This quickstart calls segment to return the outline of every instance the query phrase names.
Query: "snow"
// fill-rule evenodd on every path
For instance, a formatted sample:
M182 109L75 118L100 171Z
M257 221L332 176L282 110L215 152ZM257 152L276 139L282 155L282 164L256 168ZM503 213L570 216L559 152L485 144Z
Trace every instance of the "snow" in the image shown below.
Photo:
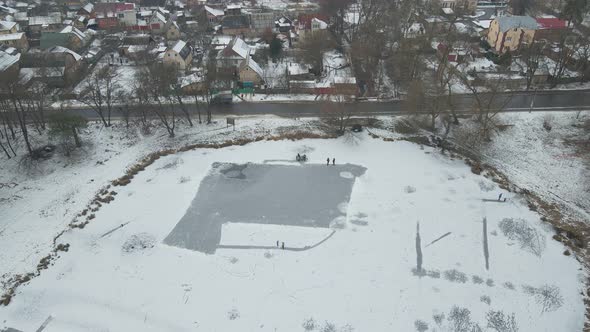
M163 157L134 177L129 185L115 188L116 199L95 212L96 218L83 229L67 231L58 241L71 247L41 275L19 289L10 306L0 308L1 324L27 331L36 329L51 314L53 318L44 331L116 330L129 331L254 331L302 331L302 324L312 318L318 328L332 323L342 331L413 331L418 320L437 328L433 315L448 314L453 306L468 308L472 321L486 327L485 314L492 309L515 315L521 331L580 331L584 322L584 305L579 294L584 288L580 266L573 257L563 256L563 246L550 238L553 234L519 196L503 191L494 182L472 173L462 161L451 159L430 148L403 141L385 142L361 133L328 140L266 141L214 150L198 149ZM227 223L222 228L222 243L275 246L277 240L293 246L304 246L335 233L313 249L299 251L272 249L219 249L211 255L164 245L162 241L182 218L214 162L239 163L292 162L296 153L306 153L310 164L325 164L325 157L335 157L338 164L349 163L366 167L366 173L355 180L349 203L340 207L347 217L335 221L331 229L255 224ZM11 162L0 175L0 182L18 181L14 193L20 196L0 210L2 225L0 263L4 273L16 273L35 265L50 244L51 240L107 181L121 175L126 165L147 152L162 147L206 141L213 142L271 132L282 126L309 126L311 122L263 117L237 119L236 133L222 123L178 132L177 139L168 142L159 135L126 139L123 130L93 128L83 136L95 142L85 157L73 163L44 165L46 175L19 175L17 162ZM500 226L505 218L521 219L545 244L539 255L529 252L516 238L505 235ZM556 286L564 302L548 311L525 290L544 285ZM485 268L482 230L484 217L487 221L490 270ZM418 224L424 276L413 272L417 265L416 237ZM500 192L509 199L504 204L494 201ZM440 330L450 330L450 320L444 319ZM309 184L309 190L321 192L324 188ZM488 295L490 304L479 299Z
M548 200L570 208L573 212L580 213L582 218L590 220L590 195L584 194L590 188L590 184L586 179L590 178L590 169L572 145L568 144L566 140L573 140L577 137L583 137L582 129L573 125L579 124L588 119L588 115L582 114L579 119L576 112L568 113L539 113L533 114L523 113L503 115L501 122L512 125L496 139L490 147L485 150L485 160L506 173L511 180L533 190ZM552 127L550 132L543 128L543 121L548 121Z

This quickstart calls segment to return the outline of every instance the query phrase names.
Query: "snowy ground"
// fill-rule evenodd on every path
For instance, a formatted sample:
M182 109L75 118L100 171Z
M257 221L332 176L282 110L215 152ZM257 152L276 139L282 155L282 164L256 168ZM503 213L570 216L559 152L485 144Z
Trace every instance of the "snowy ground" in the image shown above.
M84 229L68 231L59 240L71 246L47 271L19 289L11 305L0 308L0 327L9 326L26 331L35 330L50 314L53 318L44 331L102 331L106 330L151 331L305 331L422 331L427 324L431 330L452 331L459 325L486 329L488 312L501 310L508 315L513 314L521 331L581 331L585 313L581 295L583 275L575 258L562 255L564 247L551 239L552 233L519 197L502 191L493 182L474 174L461 160L451 160L436 151L405 142L383 142L362 133L331 140L266 141L216 150L195 150L162 157L124 187L116 187L116 199L98 211L94 220ZM296 153L306 153L310 164L324 164L327 157L336 157L336 164L349 163L365 167L367 172L355 179L349 203L338 207L347 216L333 221L330 229L257 223L224 223L220 243L271 247L266 249L219 248L211 255L165 245L163 240L177 224L200 189L201 182L216 162L290 165ZM32 265L47 251L49 232L63 230L71 217L108 180L119 176L124 165L161 144L161 137L137 137L131 145L121 146L122 137L103 136L106 146L96 146L87 158L71 166L55 165L50 174L27 181L15 175L12 167L5 168L0 182L19 181L14 192L26 198L11 201L0 212L2 227L0 238L2 273L13 273ZM220 125L181 133L168 146L193 141L211 141L275 131L281 126L309 125L309 122L270 118L239 119L236 133ZM310 193L327 189L317 183L308 183ZM96 156L106 154L103 164L96 164ZM263 209L268 200L261 196L257 203ZM346 179L351 176L324 165ZM276 241L285 242L285 251L276 247ZM501 192L508 201L495 201ZM318 244L306 250L289 249Z

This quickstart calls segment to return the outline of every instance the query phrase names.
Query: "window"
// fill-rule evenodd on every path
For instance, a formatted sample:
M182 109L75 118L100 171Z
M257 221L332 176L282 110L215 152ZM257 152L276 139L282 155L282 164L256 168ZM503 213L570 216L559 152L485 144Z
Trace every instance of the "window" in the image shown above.
M120 14L122 13L118 14L118 18L122 19L123 17L124 19L124 14Z
M508 37L507 36L506 41L511 41L512 39L512 37Z

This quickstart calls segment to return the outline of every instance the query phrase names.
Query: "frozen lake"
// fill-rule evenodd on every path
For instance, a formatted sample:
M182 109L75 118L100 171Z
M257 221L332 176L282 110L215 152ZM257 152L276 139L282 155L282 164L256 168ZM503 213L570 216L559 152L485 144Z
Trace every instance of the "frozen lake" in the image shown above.
M365 173L366 168L353 164L333 165L306 164L300 165L241 164L227 163L214 163L209 173L202 181L196 196L184 215L163 242L169 245L209 253L214 253L221 240L222 224L230 222L237 223L251 223L328 228L333 221L346 217L346 209L355 179Z

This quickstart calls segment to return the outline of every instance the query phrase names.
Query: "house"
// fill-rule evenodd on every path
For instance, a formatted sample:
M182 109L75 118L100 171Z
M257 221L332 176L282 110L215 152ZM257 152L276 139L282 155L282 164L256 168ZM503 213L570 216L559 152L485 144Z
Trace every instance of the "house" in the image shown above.
M0 35L17 33L19 31L19 27L18 23L14 22L6 21L0 21Z
M77 82L81 77L82 69L82 57L78 54L64 47L57 46L43 52L31 53L26 53L21 56L20 74L26 82L41 81L53 87L63 87L70 86Z
M79 11L78 9L77 15L83 16L87 18L89 18L93 16L94 14L94 5L91 3L87 3L87 4L83 6Z
M249 17L245 15L239 15L235 16L224 16L221 22L222 28L223 33L227 35L238 36L244 36L250 32L250 26Z
M541 17L536 19L538 26L538 28L535 33L535 40L541 40L549 42L559 42L563 37L571 32L568 22L555 17Z
M289 18L283 15L282 16L278 18L275 22L275 28L278 32L283 33L289 32L294 29L293 28L293 21Z
M201 6L206 5L207 1L208 0L186 0L186 6L192 8Z
M19 72L19 63L21 55L16 49L12 47L0 46L0 73L3 78L16 77Z
M156 43L155 39L149 34L137 34L131 35L124 36L121 42L122 45L118 48L119 54L123 55L130 59L139 60L147 56L148 52L152 51ZM165 46L161 53L166 51Z
M87 45L90 39L90 36L76 28L72 26L67 26L59 32L42 32L40 40L40 48L45 49L50 48L56 46L60 46L68 48L74 50L78 50Z
M238 72L239 81L245 85L252 86L258 86L264 83L264 73L261 67L252 59L250 54L247 54L246 58L242 61L239 67Z
M163 63L168 66L173 66L180 70L186 70L190 65L192 61L192 48L185 42L179 39L174 46L167 49L164 55Z
M537 21L533 18L529 16L501 16L492 21L488 30L487 41L498 53L504 53L508 51L515 51L519 49L522 44L528 44L533 41L537 27Z
M217 56L217 67L220 68L232 69L233 70L241 64L243 60L255 53L253 49L248 45L239 37L234 37L231 41Z
M155 11L152 16L150 20L150 30L154 33L159 34L164 32L167 23L167 19L166 18L160 11Z
M180 85L183 92L188 95L192 95L199 92L203 92L206 88L205 80L204 76L198 73L193 73L193 74L180 78Z
M225 15L223 10L212 7L205 5L204 7L208 20L210 24L216 24L220 22L224 15Z
M107 3L97 3L94 7L97 23L99 29L111 29L119 27L134 27L137 23L137 19L135 5L134 3L111 2Z
M263 32L268 29L272 29L275 27L276 13L272 12L257 12L250 14L250 22L251 28L255 33L259 34Z
M4 45L15 48L22 51L26 51L29 49L29 45L28 41L24 32L20 32L16 33L0 35L0 45Z
M322 30L326 30L328 27L328 23L317 18L313 18L311 22L311 30L312 32Z
M471 13L476 11L478 4L478 0L439 0L440 4L443 9L448 8L452 10L458 10L460 9Z
M237 16L242 15L242 10L241 12L242 7L239 5L228 5L224 11L224 14L227 16Z
M416 38L425 34L425 29L423 24L421 23L412 23L405 32L404 35L405 38Z
M296 26L297 30L301 31L303 30L307 31L308 30L312 30L312 21L315 19L325 22L329 22L329 17L325 15L316 13L312 14L303 14L299 15L296 21Z
M166 34L166 39L170 41L179 40L180 38L180 29L178 25L175 21L170 20L168 24L167 23Z
M33 16L28 18L28 31L31 38L39 38L41 34L41 31L57 31L63 27L61 14L57 13L54 13L48 16Z

